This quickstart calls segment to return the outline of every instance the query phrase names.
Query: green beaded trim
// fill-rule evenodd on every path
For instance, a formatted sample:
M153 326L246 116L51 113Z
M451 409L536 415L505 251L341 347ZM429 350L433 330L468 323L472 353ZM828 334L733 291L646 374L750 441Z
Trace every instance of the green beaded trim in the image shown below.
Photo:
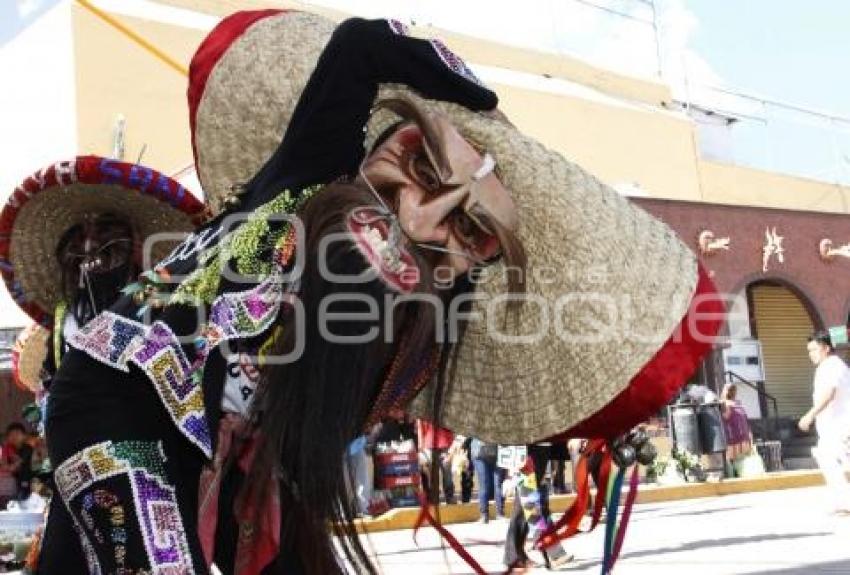
M113 442L109 450L114 457L127 461L131 468L140 468L146 470L149 474L160 477L166 477L166 472L163 459L163 455L158 444L150 441L140 441L131 440Z
M217 295L224 266L233 261L238 274L266 277L272 272L272 264L270 260L260 258L260 254L275 248L290 228L287 222L272 232L268 220L271 215L284 213L293 214L323 186L317 185L304 189L298 197L294 197L286 190L253 212L251 216L238 228L225 236L217 245L210 248L199 257L200 266L178 286L170 299L171 304L179 303L193 305L202 302L211 304Z
M65 319L67 314L68 308L67 302L61 300L56 306L54 313L53 336L54 365L57 369L62 358L62 343Z

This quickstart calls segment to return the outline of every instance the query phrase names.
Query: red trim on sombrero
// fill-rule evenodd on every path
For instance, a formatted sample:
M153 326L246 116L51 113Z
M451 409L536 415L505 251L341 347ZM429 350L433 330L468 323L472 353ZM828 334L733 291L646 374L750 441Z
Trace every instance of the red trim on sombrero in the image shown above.
M562 439L569 437L594 437L613 438L630 429L658 411L670 401L693 373L712 346L712 342L722 326L725 308L704 268L700 264L697 286L687 313L665 344L631 381L627 388L619 394L601 410L558 437Z
M207 36L202 42L191 60L189 71L189 85L187 91L190 118L190 130L193 155L196 167L198 161L195 137L196 114L209 77L222 56L239 37L254 23L264 18L290 11L277 9L268 9L253 11L243 11L235 13L223 19Z
M50 326L53 310L44 310L36 302L27 301L19 283L16 279L11 260L11 236L18 213L29 202L48 189L76 184L103 185L117 185L129 190L153 196L187 215L194 226L203 223L205 212L204 204L173 179L155 170L143 166L95 156L79 156L71 160L56 162L36 172L25 180L14 190L0 213L0 272L11 295L22 309L40 325Z
M94 156L77 157L77 174L78 182L97 185L101 184L106 185L115 184L129 189L133 189L147 195L152 195L190 216L193 225L201 225L205 216L203 203L194 196L180 184L171 178L157 171L147 167Z

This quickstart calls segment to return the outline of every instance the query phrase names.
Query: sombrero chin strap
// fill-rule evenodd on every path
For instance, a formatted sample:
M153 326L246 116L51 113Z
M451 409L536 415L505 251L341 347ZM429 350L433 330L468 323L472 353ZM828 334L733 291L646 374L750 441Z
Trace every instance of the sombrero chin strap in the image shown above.
M110 307L121 294L121 289L133 278L134 267L132 262L128 261L107 270L97 271L81 266L78 290L73 299L71 310L79 326L84 325L102 311Z

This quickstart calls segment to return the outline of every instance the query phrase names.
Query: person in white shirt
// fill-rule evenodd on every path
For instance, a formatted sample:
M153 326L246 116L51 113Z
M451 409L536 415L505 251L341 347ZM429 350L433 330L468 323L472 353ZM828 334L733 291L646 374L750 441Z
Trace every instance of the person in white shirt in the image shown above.
M815 422L819 443L811 450L835 499L835 513L842 515L850 515L850 487L844 471L844 465L850 462L850 372L850 368L836 355L828 334L818 333L809 338L807 346L810 359L817 368L814 376L813 406L800 420L798 425L801 430L808 431Z

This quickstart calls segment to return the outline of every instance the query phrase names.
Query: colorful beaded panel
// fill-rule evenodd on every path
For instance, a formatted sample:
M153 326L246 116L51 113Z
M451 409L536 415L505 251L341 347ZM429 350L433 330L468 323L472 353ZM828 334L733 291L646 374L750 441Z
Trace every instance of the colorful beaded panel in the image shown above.
M177 502L175 490L167 479L164 465L165 455L159 443L144 441L111 442L107 441L89 447L74 455L56 468L57 487L77 526L88 561L91 573L149 573L153 575L185 575L195 573L191 553Z
M129 372L129 362L137 365L153 384L164 406L182 434L209 458L212 452L212 448L209 426L205 415L201 375L210 350L223 341L252 337L260 334L270 326L277 315L283 297L280 276L274 274L253 288L243 292L222 294L212 303L208 324L194 343L194 361L190 362L177 337L166 323L158 321L148 326L110 312L103 312L69 338L69 344L97 360L123 372Z
M432 46L445 65L454 72L475 83L483 86L483 84L461 58L452 52L443 42L438 39L431 39L430 42Z
M209 458L212 448L209 427L205 417L202 388L191 380L190 364L176 337L166 324L159 322L147 326L110 312L104 312L88 323L85 327L69 338L70 345L85 352L95 359L124 372L128 372L130 362L138 365L153 384L166 409L181 432Z
M387 22L390 28L394 33L399 35L406 36L409 34L409 30L408 26L401 22L395 19L386 19Z
M322 186L310 186L294 196L287 190L282 193L256 210L236 229L224 236L219 243L200 254L198 260L202 264L186 278L175 290L168 302L174 304L180 303L196 306L200 302L211 303L218 293L222 272L233 263L236 273L243 276L256 276L265 277L274 272L275 259L269 260L262 256L270 249L274 250L279 244L282 238L288 237L292 226L286 221L276 229L272 229L268 221L276 216L296 213L300 207L320 190Z
M429 353L424 353L415 361L407 361L407 356L405 352L409 342L406 337L401 342L392 361L380 391L370 411L363 429L366 432L388 415L391 410L404 408L431 380L436 372L440 356L440 350L438 346L434 346Z

